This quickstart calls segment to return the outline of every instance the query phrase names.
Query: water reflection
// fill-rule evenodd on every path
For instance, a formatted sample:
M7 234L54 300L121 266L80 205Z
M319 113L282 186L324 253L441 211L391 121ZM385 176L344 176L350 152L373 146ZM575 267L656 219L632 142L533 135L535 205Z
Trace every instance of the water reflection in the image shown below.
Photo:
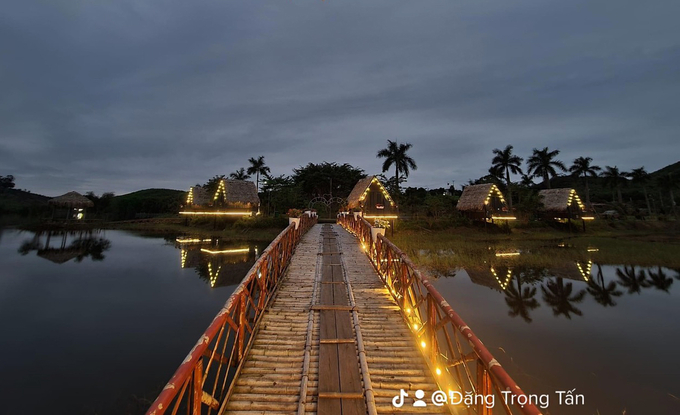
M37 251L37 256L48 260L57 264L62 264L74 259L74 262L81 262L84 258L89 257L94 261L103 261L105 257L103 253L111 247L111 242L107 239L103 237L103 230L92 229L90 230L69 231L61 230L39 231L34 233L32 238L23 242L18 249L19 254L26 256L33 251Z
M243 278L255 262L261 251L262 247L254 243L225 243L216 238L212 239L193 237L178 237L173 241L180 252L180 262L181 268L193 268L199 276L213 288L239 284Z
M511 309L507 312L510 317L519 317L527 323L532 323L531 312L543 305L549 307L556 318L562 316L567 319L584 316L579 306L589 296L602 307L613 307L617 305L616 298L625 294L640 294L647 289L653 289L669 293L675 279L680 279L680 272L673 276L671 270L660 267L645 269L633 266L620 266L615 269L615 278L607 280L602 273L602 264L596 264L592 260L564 262L549 268L536 268L498 263L493 265L465 269L472 283L490 288L505 295L505 304ZM541 303L537 297L539 288L541 293ZM448 275L439 273L440 277Z

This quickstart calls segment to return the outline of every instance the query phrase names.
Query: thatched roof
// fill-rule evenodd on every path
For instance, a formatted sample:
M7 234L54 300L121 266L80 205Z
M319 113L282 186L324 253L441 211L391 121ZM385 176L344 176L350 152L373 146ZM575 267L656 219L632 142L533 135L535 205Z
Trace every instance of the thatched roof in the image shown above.
M207 192L203 187L199 186L194 186L189 189L186 201L188 205L207 205L210 201L210 197Z
M495 191L500 195L499 189L493 184L480 184L478 185L472 185L466 186L457 204L457 209L461 211L484 211L484 207L487 197Z
M57 264L62 264L85 253L85 250L82 248L69 248L65 249L51 249L39 250L37 254L40 257L44 258L53 262Z
M583 204L574 189L568 188L560 188L558 189L544 189L539 192L539 197L543 205L542 210L554 212L565 212L568 206L570 206L575 200L583 211L584 207Z
M370 176L359 180L354 187L347 199L348 203L348 208L352 209L361 205L362 197L369 188L374 181L381 188L385 190L386 198L390 204L394 204L393 199L389 195L383 185L376 176Z
M49 200L48 204L59 207L80 208L91 207L95 204L89 199L74 191L67 193L63 195Z
M568 279L584 282L591 280L592 262L590 261L571 261L569 262L564 262L552 265L549 270L549 271L553 276Z
M255 183L251 181L237 180L224 179L220 182L223 184L225 190L225 194L219 196L227 203L235 203L254 204L259 205L260 201Z

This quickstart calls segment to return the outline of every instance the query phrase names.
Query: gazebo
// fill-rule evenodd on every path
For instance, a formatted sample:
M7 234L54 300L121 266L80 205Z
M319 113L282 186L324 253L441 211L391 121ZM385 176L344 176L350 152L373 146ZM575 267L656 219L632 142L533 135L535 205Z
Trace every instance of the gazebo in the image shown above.
M562 220L577 219L583 219L585 220L592 219L592 216L587 215L585 206L574 189L570 188L560 188L558 189L544 189L539 192L539 197L543 205L541 212L546 219Z
M383 219L390 220L398 218L398 209L396 204L380 181L376 176L369 176L358 181L348 197L348 209L360 209L363 213L364 218L371 219Z
M250 181L222 179L219 183L216 191L210 198L201 187L192 187L189 191L186 202L186 208L179 213L183 215L200 216L233 216L237 217L252 216L259 210L260 201L255 183Z
M457 204L457 210L470 219L475 220L491 221L498 220L513 220L516 218L511 215L505 200L502 194L496 185L492 184L479 184L466 186Z
M75 191L72 191L49 200L47 205L53 206L53 218L54 216L54 210L61 208L62 209L66 209L66 220L75 219L80 220L84 218L85 214L85 209L89 207L94 207L94 202Z

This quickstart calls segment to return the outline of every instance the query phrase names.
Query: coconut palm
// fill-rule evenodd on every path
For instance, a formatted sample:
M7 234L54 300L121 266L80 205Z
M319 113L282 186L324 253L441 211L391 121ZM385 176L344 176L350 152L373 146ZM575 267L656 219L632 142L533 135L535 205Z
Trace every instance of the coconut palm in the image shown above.
M492 168L498 172L504 174L507 187L507 197L509 204L510 211L512 211L512 193L511 188L510 173L517 174L522 174L521 164L523 160L521 157L512 154L513 145L508 145L504 150L496 149L492 150L495 156L492 160Z
M619 284L623 287L627 288L629 294L640 293L642 288L648 288L650 285L646 278L644 270L640 270L637 274L634 266L624 266L623 270L617 267L616 274L619 279Z
M532 322L529 312L539 307L541 305L534 297L537 291L535 287L526 287L522 288L520 275L516 276L517 286L510 284L505 291L505 298L506 304L512 309L507 313L511 317L519 316L528 323Z
M245 168L241 168L230 174L230 178L236 180L247 180L251 176L246 172Z
M563 162L554 159L560 152L559 150L549 151L548 147L543 148L545 149L539 150L534 147L532 156L527 159L528 173L536 177L542 177L544 185L550 188L550 178L558 175L556 169L563 171L568 171Z
M662 291L669 292L669 290L674 281L673 278L669 277L662 269L663 268L659 267L657 272L647 271L650 278L649 281L650 286L652 286Z
M613 298L621 296L624 292L617 290L617 285L615 281L610 281L605 285L604 277L602 272L601 265L597 265L598 270L595 278L588 281L587 292L592 295L596 302L597 302L605 307L610 306L615 306L616 304Z
M578 177L583 177L585 184L586 206L591 207L589 193L588 177L596 177L601 168L595 165L591 165L592 159L591 157L579 157L574 160L573 165L568 169L573 174Z
M617 166L612 167L610 166L605 166L605 170L602 172L601 177L603 177L606 184L613 189L616 190L617 195L619 204L623 204L622 196L621 191L621 186L628 181L626 178L629 174L625 172L620 171Z
M545 286L540 286L543 293L543 300L552 307L555 316L564 315L567 319L571 319L571 313L582 317L582 312L571 303L581 303L586 295L586 290L581 290L575 294L572 295L573 289L573 284L568 282L565 286L563 279L559 277L554 281L548 281Z
M260 156L256 159L251 157L248 161L251 165L247 170L247 174L251 175L254 174L256 175L256 187L259 194L259 179L260 175L267 177L270 172L270 168L266 166L264 160L264 156Z
M671 202L671 208L674 215L676 215L676 207L673 190L678 187L678 182L676 178L670 173L661 175L657 178L656 183L660 190L668 191L670 196Z
M651 215L652 213L651 207L646 187L646 185L650 180L650 175L645 171L644 166L639 168L634 169L630 172L630 176L633 182L641 185L643 189L648 211L648 215Z
M386 172L394 163L395 167L395 180L397 188L399 192L399 174L402 173L405 179L409 176L410 170L417 170L417 166L414 160L405 153L413 146L409 143L399 144L395 141L388 140L388 147L379 151L376 156L378 158L385 158L382 168L382 172Z

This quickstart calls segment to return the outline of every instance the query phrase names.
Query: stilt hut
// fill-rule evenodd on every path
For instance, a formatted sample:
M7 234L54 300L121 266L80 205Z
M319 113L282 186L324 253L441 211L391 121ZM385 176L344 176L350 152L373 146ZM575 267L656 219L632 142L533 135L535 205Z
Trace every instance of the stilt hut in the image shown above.
M366 219L381 219L392 220L398 218L398 208L396 204L385 188L376 176L369 176L358 181L348 197L348 207L350 210L355 209L360 209Z
M568 188L561 188L559 189L544 189L539 192L539 196L543 205L541 209L541 214L547 219L559 220L580 219L588 220L594 218L586 213L586 209L580 198L574 189Z
M86 208L95 206L91 200L76 192L73 191L49 200L47 204L53 207L53 218L56 210L65 210L66 220L75 219L79 220L84 219Z
M467 217L473 220L493 221L496 220L511 220L516 219L510 213L504 197L496 185L492 184L481 184L466 186L457 204L457 210Z
M250 181L222 179L219 183L216 191L212 198L207 197L203 189L199 190L198 187L192 187L187 197L187 207L179 214L197 216L251 216L257 213L259 209L260 201L255 183Z

